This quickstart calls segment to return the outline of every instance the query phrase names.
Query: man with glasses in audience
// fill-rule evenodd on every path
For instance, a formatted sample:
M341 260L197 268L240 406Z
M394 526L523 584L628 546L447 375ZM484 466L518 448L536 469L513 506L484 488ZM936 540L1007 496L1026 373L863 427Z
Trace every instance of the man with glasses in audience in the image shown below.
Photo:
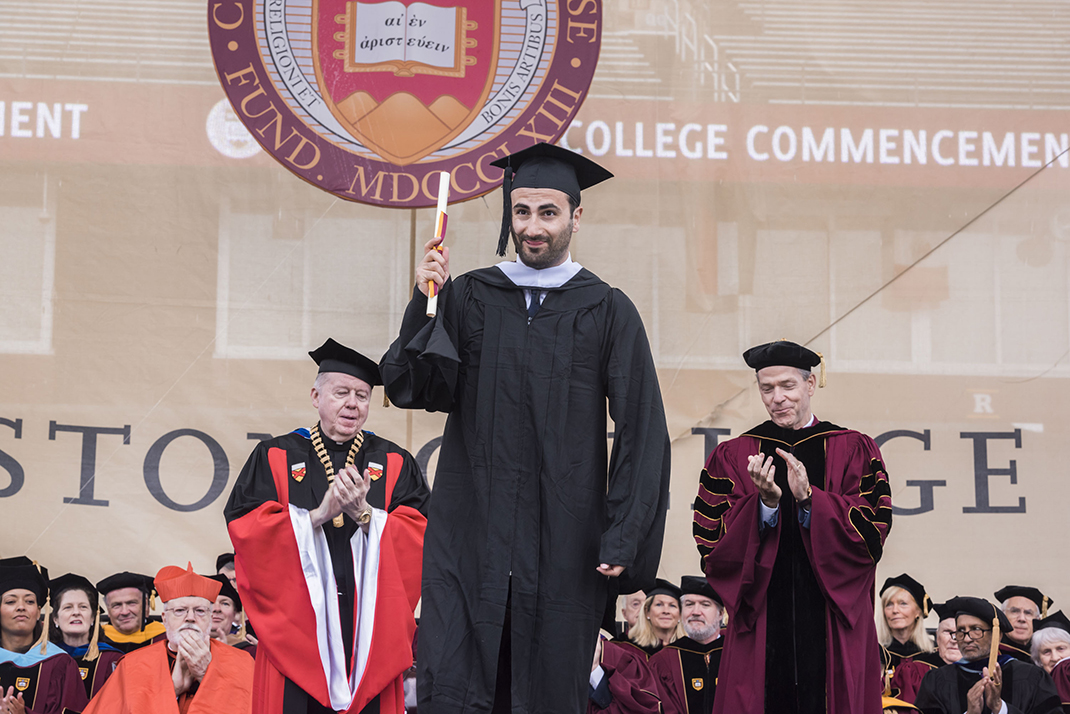
M1021 661L1032 663L1031 652L1031 643L1033 632L1033 620L1047 618L1049 606L1054 602L1035 587L1012 585L1008 585L994 593L996 600L1001 603L1001 609L1008 619L1012 628L1002 633L999 649L1001 654L1007 654Z
M954 635L963 659L953 664L930 671L922 681L915 704L924 714L1060 714L1062 710L1059 696L1051 677L1039 667L1021 662L1006 654L1000 654L994 667L990 671L989 662L993 639L993 623L998 620L1000 632L1011 631L1011 624L1003 612L986 600L973 597L956 597L945 605L956 613L956 629Z
M112 675L86 708L83 714L143 714L159 712L176 712L193 714L197 712L249 712L252 706L253 659L238 650L210 638L211 610L221 586L219 582L194 573L189 564L185 570L175 566L167 566L160 570L155 579L156 590L165 604L163 619L166 630L166 640L141 648L123 657Z

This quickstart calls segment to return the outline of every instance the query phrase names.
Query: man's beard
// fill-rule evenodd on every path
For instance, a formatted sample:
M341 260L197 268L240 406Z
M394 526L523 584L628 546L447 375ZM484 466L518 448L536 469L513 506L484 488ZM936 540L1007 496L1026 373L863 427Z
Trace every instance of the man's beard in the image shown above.
M698 642L704 642L712 638L720 629L716 623L707 625L704 627L700 627L697 622L693 624L690 622L686 621L682 624L688 637Z
M534 269L542 269L553 266L562 261L562 256L568 253L574 222L570 220L564 230L559 234L549 236L546 242L546 249L537 255L532 255L522 252L523 244L521 239L511 226L510 229L513 245L521 261L527 266Z
M173 632L167 631L167 639L176 652L181 640L181 633L184 631L191 631L205 641L210 640L210 630L206 632L202 630L194 624L186 623Z

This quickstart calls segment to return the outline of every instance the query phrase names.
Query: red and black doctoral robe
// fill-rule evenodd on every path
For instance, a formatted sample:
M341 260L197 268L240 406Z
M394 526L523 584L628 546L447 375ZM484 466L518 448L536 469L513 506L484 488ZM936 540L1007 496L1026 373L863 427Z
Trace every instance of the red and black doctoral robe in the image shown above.
M245 714L252 712L253 663L247 655L217 640L210 640L211 660L204 676L191 690L176 698L172 676L174 653L169 654L167 641L162 641L126 654L120 661L115 671L85 709L84 714Z
M936 651L924 652L911 642L901 643L893 639L889 646L881 648L881 661L885 679L885 695L913 704L922 680L928 672L945 664Z
M710 584L722 597L731 618L728 626L715 714L743 712L857 714L878 714L881 710L880 656L874 621L874 577L891 521L890 489L878 446L866 435L824 422L798 430L783 429L768 421L739 437L720 444L711 455L702 474L694 514L694 532ZM747 471L748 457L760 453L775 458L775 478L782 492L776 526L762 528L759 493ZM808 528L799 523L801 513L787 483L786 464L775 452L778 447L790 452L805 465L813 494Z
M659 682L664 714L709 714L713 709L724 642L724 638L720 636L709 643L702 644L688 637L682 638L668 645L650 659L649 666Z
M603 672L603 680L600 684L603 696L593 695L588 698L587 714L661 714L660 693L657 681L641 650L631 647L623 646L607 640L603 644L600 661Z
M402 675L412 664L413 613L420 595L422 543L429 489L414 459L402 448L367 431L354 465L360 470L371 469L372 479L367 499L374 510L367 534L347 515L340 529L329 523L313 529L309 513L320 504L328 488L327 476L304 429L258 444L238 478L225 512L236 555L237 584L246 614L256 623L258 639L254 707L257 714L305 712L323 707L338 712L394 713L403 711ZM336 472L343 468L351 442L339 444L323 439Z
M75 660L55 644L49 642L43 655L38 644L25 653L18 653L0 648L0 689L5 695L12 686L16 694L21 693L27 714L59 714L66 709L80 713L88 701Z

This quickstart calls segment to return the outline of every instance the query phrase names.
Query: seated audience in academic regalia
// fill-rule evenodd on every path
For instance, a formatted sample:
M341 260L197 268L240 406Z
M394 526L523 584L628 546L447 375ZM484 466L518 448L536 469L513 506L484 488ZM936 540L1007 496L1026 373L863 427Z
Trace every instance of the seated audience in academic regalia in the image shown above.
M1051 677L1040 668L1030 663L1024 663L1007 654L998 654L998 661L990 668L990 655L1000 632L1012 630L1010 622L1001 610L984 599L972 597L958 597L948 601L947 606L956 612L956 639L963 657L959 662L932 670L923 679L914 703L925 714L1054 714L1062 713L1060 698Z
M87 578L74 574L66 574L50 581L52 609L52 616L49 622L49 639L75 659L88 698L92 698L111 674L123 653L105 642L99 641L99 597L97 591Z
M1070 620L1060 610L1042 620L1037 620L1033 622L1032 654L1034 663L1043 668L1053 678L1065 712L1070 712Z
M665 645L685 635L680 623L680 589L674 584L665 580L657 579L655 588L648 593L635 626L630 629L627 637L611 640L613 646L627 647L641 653L645 661Z
M903 660L930 653L934 650L933 640L925 628L924 621L933 605L923 585L906 573L895 577L887 578L880 591L881 611L875 615L878 639L882 647L882 660L886 668L894 668Z
M163 615L166 636L164 640L130 652L121 659L116 670L85 710L84 714L244 714L252 711L252 689L254 662L248 655L210 637L212 606L218 596L220 583L192 572L192 565L185 569L168 565L159 571L154 582L156 589L165 605Z
M640 590L635 592L622 595L618 598L618 602L620 609L621 620L617 621L616 628L615 639L626 637L631 628L635 626L640 614L644 602L646 598L644 591Z
M220 583L221 589L213 605L211 621L211 637L244 651L255 659L256 653L256 646L247 640L245 618L239 594L224 575L215 575L208 578Z
M49 612L49 590L47 570L23 556L0 560L0 712L7 714L57 714L66 708L76 712L81 712L88 701L76 663L73 658L48 639L44 624L40 622L41 611Z
M713 708L724 640L721 634L724 610L720 598L708 583L705 576L683 576L681 583L681 619L686 636L666 645L650 659L649 665L658 680L665 714L709 714Z
M615 646L603 632L598 636L589 683L588 714L662 714L658 685L642 651L630 646Z
M150 620L150 614L155 605L152 577L124 571L108 577L97 583L97 589L103 598L109 622L102 626L103 640L125 653L164 639L164 627L161 622Z
M999 648L1001 653L1008 654L1021 661L1032 662L1030 650L1033 631L1033 620L1046 618L1050 606L1054 601L1035 587L1028 586L1008 585L998 591L994 594L1013 629L1004 633Z
M936 626L936 650L932 652L918 652L912 655L893 654L888 651L892 648L882 648L881 656L885 663L886 694L906 702L913 702L922 680L929 671L956 662L962 658L958 644L954 638L954 611L949 609L946 604L936 604L931 606L939 620ZM877 621L877 632L881 632L881 623Z

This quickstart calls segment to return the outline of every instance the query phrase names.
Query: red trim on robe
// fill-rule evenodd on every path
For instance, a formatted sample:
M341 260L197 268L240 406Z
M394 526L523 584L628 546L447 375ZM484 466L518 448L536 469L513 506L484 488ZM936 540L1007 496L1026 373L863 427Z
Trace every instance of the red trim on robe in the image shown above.
M245 610L256 625L258 640L256 700L263 704L256 712L282 711L282 677L289 679L327 708L331 706L316 635L317 626L288 509L288 484L289 470L286 450L274 447L267 453L280 502L268 502L230 523L228 528L236 553L236 575ZM380 541L380 554L373 633L365 671L347 713L357 713L378 695L382 714L403 712L402 675L412 664L412 640L416 629L413 614L420 595L423 536L427 518L411 507L400 506L389 513ZM387 495L388 503L405 461L401 454L387 453ZM258 593L251 583L271 583L271 588ZM354 611L359 613L359 592L354 597Z

